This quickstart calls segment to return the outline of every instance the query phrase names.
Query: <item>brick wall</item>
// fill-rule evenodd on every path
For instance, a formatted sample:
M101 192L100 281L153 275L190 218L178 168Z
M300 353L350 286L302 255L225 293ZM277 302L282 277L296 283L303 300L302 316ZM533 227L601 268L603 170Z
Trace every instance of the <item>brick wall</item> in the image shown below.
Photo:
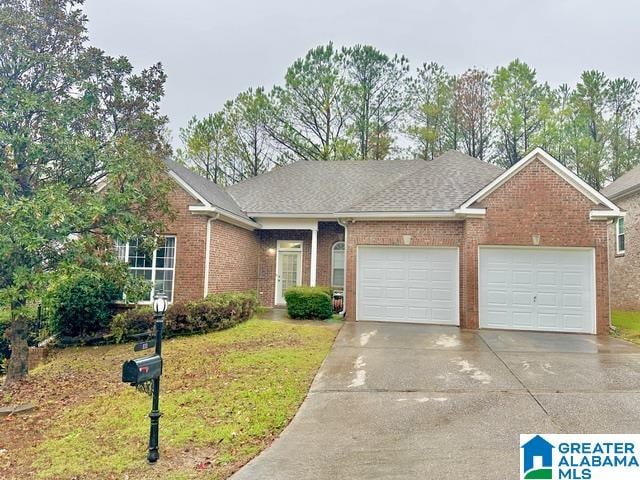
M217 220L212 222L211 229L211 242L209 280L209 292L242 291L258 289L258 268L259 248L258 233L221 221Z
M460 250L460 263L461 327L466 328L478 328L478 246L483 245L533 246L533 235L540 235L539 246L557 246L594 247L596 256L596 307L597 333L604 334L608 333L609 317L609 304L607 258L607 223L603 221L591 221L588 214L594 207L593 203L537 159L527 166L475 207L487 209L486 217L456 222L433 221L429 222L375 222L369 221L349 223L347 230L347 319L355 320L356 260L356 245L403 245L403 235L412 235L412 246L458 246Z
M347 229L346 302L346 318L353 321L356 316L356 290L357 278L356 261L358 245L395 245L400 246L404 245L403 235L412 235L411 246L432 246L461 247L463 232L463 222L459 221L357 221L348 224ZM463 259L460 255L460 265L462 269Z
M320 286L331 286L331 271L332 249L333 245L339 241L344 241L344 229L336 222L319 222L318 229L318 253L317 257L316 284Z
M165 234L176 236L176 255L174 300L181 301L202 298L204 290L204 280L206 233L207 216L201 215L194 215L187 209L191 205L199 205L198 201L194 199L182 189L176 185L170 196L170 202L176 218L167 222Z
M615 223L611 222L608 229L609 237L609 260L611 308L625 310L640 310L640 222L638 212L640 212L640 192L614 201L623 210L627 212L625 219L625 254L616 254Z
M469 220L465 232L465 275L466 287L463 302L463 327L478 328L477 280L478 276L477 259L477 245L502 245L533 246L533 235L540 235L539 246L576 247L595 247L596 266L596 312L597 334L607 334L609 326L609 289L607 259L607 221L593 221L589 220L589 213L595 206L591 201L540 161L536 159L474 207L486 208L487 212L484 219Z

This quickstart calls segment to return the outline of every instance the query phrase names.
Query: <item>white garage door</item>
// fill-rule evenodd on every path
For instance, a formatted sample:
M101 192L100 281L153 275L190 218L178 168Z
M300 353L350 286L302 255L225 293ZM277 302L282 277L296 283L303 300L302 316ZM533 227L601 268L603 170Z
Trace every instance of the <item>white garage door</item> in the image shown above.
M480 249L479 280L479 323L481 328L515 329L570 332L595 333L594 286L594 249L569 249L484 247Z
M357 266L357 320L422 323L459 325L458 307L459 303L458 288L458 250L454 248L375 247L358 247Z

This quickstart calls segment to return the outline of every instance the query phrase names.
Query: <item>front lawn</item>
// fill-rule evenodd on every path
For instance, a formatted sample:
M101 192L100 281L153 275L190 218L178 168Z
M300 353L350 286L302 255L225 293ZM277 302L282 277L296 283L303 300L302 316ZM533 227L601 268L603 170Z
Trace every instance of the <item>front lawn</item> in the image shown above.
M145 461L149 424L150 397L120 382L122 361L139 355L132 352L132 344L113 346L74 348L55 352L48 363L36 369L25 384L10 390L0 388L0 404L35 403L40 407L31 413L0 418L0 478L111 479L150 479L225 478L267 446L289 422L307 393L311 380L331 346L337 330L336 324L299 324L260 320L251 320L229 330L196 336L167 340L163 347L165 366L161 389L161 458L156 466L148 466Z
M640 311L611 311L611 318L612 324L616 327L616 331L614 335L636 343L640 343Z

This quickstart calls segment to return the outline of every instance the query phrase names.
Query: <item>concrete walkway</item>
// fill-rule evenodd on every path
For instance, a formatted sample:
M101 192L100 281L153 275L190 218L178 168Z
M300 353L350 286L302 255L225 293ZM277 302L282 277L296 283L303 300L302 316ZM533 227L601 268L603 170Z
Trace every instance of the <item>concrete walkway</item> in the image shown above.
M485 331L462 331L454 327L358 322L344 325L331 352L316 376L308 396L290 425L273 445L233 476L234 480L257 479L472 479L519 479L519 433L638 433L640 429L640 348L625 342L605 337L563 334Z

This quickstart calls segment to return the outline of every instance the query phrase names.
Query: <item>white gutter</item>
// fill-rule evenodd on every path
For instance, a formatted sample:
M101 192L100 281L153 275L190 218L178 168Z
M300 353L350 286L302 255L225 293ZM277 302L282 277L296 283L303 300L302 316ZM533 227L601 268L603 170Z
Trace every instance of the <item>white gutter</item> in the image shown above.
M618 209L615 210L591 210L589 216L591 220L605 220L615 218L626 217L626 212L621 211Z
M214 206L204 206L195 205L189 206L189 210L193 213L221 216L229 220L230 223L246 228L248 227L253 230L260 228L260 224L251 220L245 218Z
M203 298L208 295L209 283L210 261L211 239L211 234L212 222L218 219L219 215L220 214L216 214L208 219L206 229L206 245L205 260L204 283L204 289Z
M343 306L342 311L338 313L344 317L346 310L346 295L347 273L347 239L348 241L347 225L345 221L338 219L336 222L344 228L344 233L345 253L344 276L344 280L345 288L343 288Z

